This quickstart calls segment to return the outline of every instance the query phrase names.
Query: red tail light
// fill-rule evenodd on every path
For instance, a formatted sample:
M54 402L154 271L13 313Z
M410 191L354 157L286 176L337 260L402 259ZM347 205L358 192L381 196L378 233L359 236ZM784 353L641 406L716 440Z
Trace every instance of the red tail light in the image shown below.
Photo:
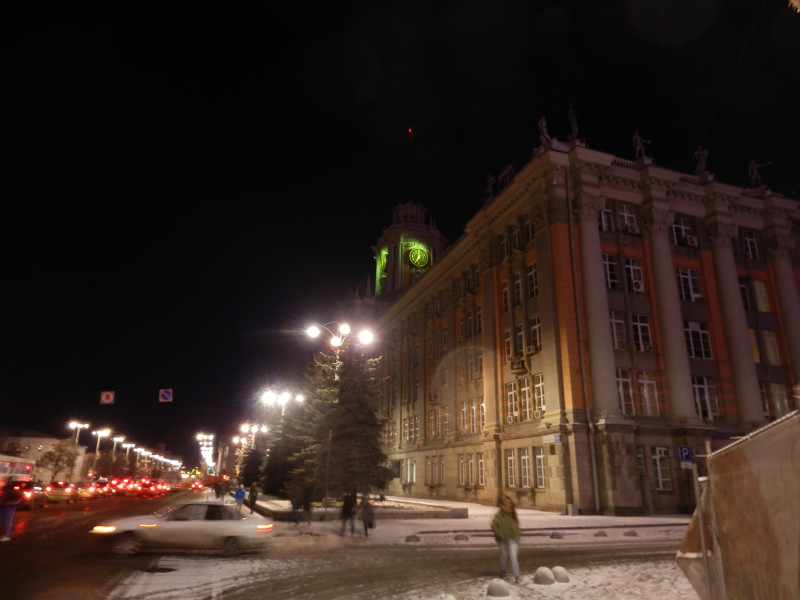
M26 499L30 499L33 497L33 493L30 491L24 491L23 494L24 495Z

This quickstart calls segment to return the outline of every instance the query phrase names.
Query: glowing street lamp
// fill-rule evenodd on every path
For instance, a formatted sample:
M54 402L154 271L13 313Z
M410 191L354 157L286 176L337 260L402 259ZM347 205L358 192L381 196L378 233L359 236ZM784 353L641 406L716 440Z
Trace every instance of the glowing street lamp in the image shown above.
M110 436L111 430L106 428L101 430L94 431L91 433L97 437L96 449L94 457L93 465L92 470L93 474L96 474L96 468L99 451L99 447L101 438Z
M331 337L329 340L330 345L335 348L340 347L350 337L351 331L349 324L337 322L330 322L323 325L313 325L307 328L306 332L310 337L315 338L319 337L324 329ZM364 329L358 332L357 337L359 341L363 345L370 345L374 339L373 333L370 330ZM328 328L329 325L336 325L336 333Z
M268 426L264 425L260 425L242 424L240 430L247 435L248 431L251 435L251 444L255 446L255 437L257 433L268 433Z
M82 429L85 429L89 427L89 423L79 423L75 421L71 421L68 425L69 428L76 430L75 445L77 446L79 442L79 435Z
M267 390L262 393L261 400L266 406L273 408L280 407L281 416L285 414L286 406L290 400L300 403L304 402L305 398L302 394L296 394L293 396L289 391L276 392L271 390Z

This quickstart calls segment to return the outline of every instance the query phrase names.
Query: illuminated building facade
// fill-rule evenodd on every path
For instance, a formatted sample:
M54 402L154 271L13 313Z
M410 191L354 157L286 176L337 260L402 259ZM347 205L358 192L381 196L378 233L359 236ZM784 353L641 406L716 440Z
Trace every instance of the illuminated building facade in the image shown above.
M380 320L386 375L380 415L387 420L385 444L396 474L389 493L493 503L499 494L508 494L521 506L572 514L645 514L684 511L694 505L690 464L698 457L796 408L800 359L800 264L797 251L800 204L762 187L744 188L717 182L711 173L687 174L656 166L646 156L630 161L584 147L580 142L562 143L552 139L517 174L511 174L466 225L463 236L445 250L432 228L404 227L403 212L414 208L416 224L424 223L424 209L402 204L376 247L376 300L387 304ZM426 259L412 249L431 250Z

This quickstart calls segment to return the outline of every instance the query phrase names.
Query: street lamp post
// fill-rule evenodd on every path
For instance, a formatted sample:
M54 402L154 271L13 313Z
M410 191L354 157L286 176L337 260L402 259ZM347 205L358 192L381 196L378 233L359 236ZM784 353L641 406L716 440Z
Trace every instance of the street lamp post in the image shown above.
M113 442L111 458L112 459L111 466L112 475L114 471L114 464L116 461L116 453L115 455L117 444L124 441L124 436L119 436L112 438Z
M71 421L68 425L69 429L73 429L76 431L75 442L75 446L78 446L79 440L79 435L82 429L85 429L89 427L89 423L79 423L75 421Z
M125 443L121 446L126 449L125 460L125 468L126 472L130 473L129 456L130 449L135 447L135 444L131 443Z
M99 451L99 447L101 438L109 436L111 432L110 429L106 429L98 430L92 432L92 435L95 435L97 438L96 449L93 464L92 473L96 475L97 462Z

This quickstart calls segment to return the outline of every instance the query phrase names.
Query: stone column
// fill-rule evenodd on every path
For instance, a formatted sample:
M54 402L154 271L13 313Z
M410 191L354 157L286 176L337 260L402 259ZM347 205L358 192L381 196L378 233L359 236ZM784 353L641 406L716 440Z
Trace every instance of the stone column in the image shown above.
M646 217L650 235L654 283L654 295L660 323L659 333L661 337L668 404L669 420L673 425L683 423L697 426L703 424L695 409L690 367L683 324L683 317L676 277L676 273L668 238L668 233L675 215L665 208L652 206Z
M788 347L790 364L796 381L800 380L800 297L788 251L793 247L794 240L790 235L774 232L767 237L767 243L773 265L775 282L778 295L779 307L785 338Z
M613 344L611 336L609 304L602 260L600 237L598 225L598 212L604 208L604 199L582 194L578 203L580 253L586 322L586 328L594 419L599 423L608 422L627 422L620 409L616 377L616 369Z
M739 411L739 424L747 429L764 423L764 418L756 368L751 348L745 311L742 303L731 240L738 233L738 228L730 223L717 220L710 227L713 250L713 261L718 290L724 333L729 359L734 392Z

